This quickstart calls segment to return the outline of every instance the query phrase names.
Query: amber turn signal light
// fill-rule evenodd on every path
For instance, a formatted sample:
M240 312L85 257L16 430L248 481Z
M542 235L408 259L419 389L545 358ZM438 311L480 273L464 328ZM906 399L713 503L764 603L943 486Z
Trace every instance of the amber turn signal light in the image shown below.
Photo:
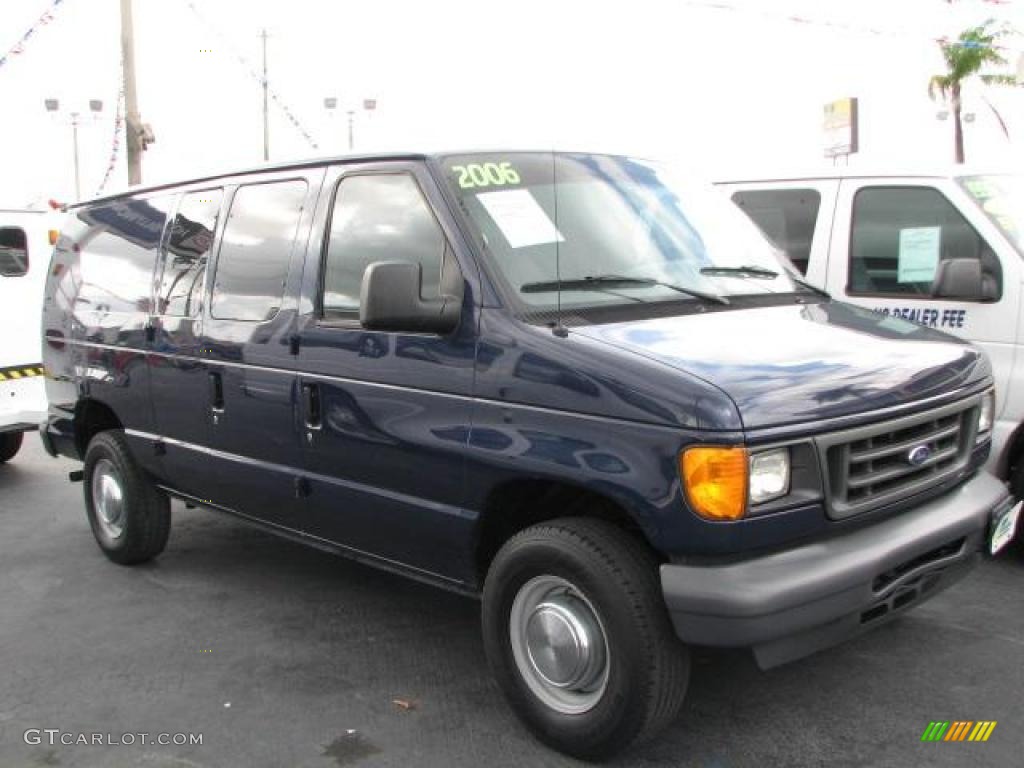
M688 500L694 511L705 518L718 521L736 520L743 517L746 510L748 491L748 453L744 447L693 447L685 450L680 459L681 473Z

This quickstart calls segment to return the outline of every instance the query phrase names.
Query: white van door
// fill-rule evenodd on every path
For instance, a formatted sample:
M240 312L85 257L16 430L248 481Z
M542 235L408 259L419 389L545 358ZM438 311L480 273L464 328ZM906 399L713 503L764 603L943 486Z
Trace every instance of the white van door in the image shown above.
M997 387L997 417L1005 403L1014 361L1018 310L1021 298L1021 259L1007 257L1010 247L995 227L952 180L939 178L842 179L839 189L826 287L834 297L962 337L983 347L992 361ZM941 298L954 259L967 259L980 265L983 295L970 299Z

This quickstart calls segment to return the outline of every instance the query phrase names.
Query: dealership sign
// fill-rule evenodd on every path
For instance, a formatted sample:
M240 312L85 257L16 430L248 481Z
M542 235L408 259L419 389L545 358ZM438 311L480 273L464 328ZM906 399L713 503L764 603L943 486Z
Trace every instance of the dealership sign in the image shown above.
M832 157L849 155L858 151L858 100L854 98L844 98L826 104L824 108L824 153L826 157Z

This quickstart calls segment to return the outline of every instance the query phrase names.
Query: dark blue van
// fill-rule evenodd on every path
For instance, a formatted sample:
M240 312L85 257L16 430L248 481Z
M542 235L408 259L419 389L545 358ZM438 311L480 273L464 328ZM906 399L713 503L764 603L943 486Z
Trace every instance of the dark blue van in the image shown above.
M44 353L51 415L41 431L49 452L83 460L85 508L100 548L116 563L136 564L160 554L169 538L171 498L228 512L279 534L481 598L483 634L493 672L516 712L548 745L583 758L601 758L673 721L688 685L688 644L751 647L764 668L797 658L883 623L951 584L1012 534L1017 513L1001 483L978 471L989 453L993 387L988 361L977 349L937 332L837 302L805 283L730 203L653 163L617 156L541 151L353 157L283 165L125 193L72 207L52 260L44 308Z

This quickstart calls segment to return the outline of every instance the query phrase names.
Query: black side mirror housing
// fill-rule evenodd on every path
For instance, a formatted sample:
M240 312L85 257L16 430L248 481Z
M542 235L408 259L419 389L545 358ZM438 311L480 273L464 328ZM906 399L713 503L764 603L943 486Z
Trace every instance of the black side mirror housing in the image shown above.
M461 314L463 299L463 289L461 280L457 282L456 295L445 295L432 299L425 299L421 297L422 269L421 264L405 261L384 261L371 263L365 270L361 286L360 319L362 326L370 330L401 332L417 332L447 335L457 328Z
M939 261L932 287L931 293L934 298L942 298L972 301L983 301L995 299L991 287L987 290L981 262L974 258L950 258Z

